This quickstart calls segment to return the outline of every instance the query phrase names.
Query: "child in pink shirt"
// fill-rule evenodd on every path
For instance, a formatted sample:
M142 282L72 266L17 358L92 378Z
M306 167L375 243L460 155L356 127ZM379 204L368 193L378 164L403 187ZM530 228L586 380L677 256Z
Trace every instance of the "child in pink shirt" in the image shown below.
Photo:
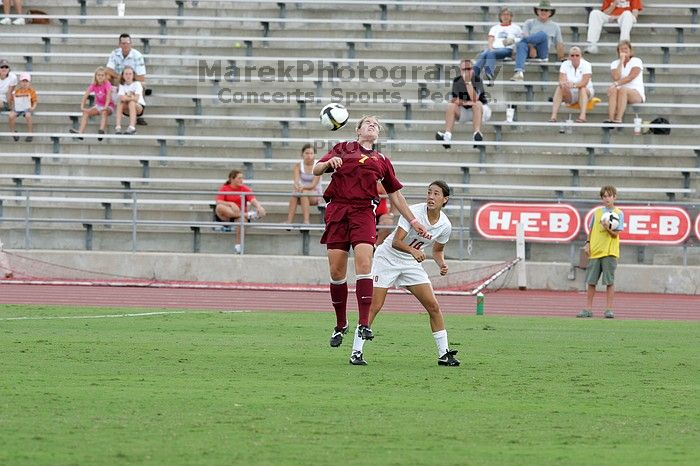
M81 110L83 113L80 124L79 131L72 128L69 131L74 134L81 134L85 131L89 118L93 116L101 115L101 119L98 134L105 134L105 130L108 118L114 109L114 104L112 101L112 85L107 78L106 72L104 67L98 67L95 72L93 83L89 85L83 96L81 103ZM95 97L94 106L87 108L86 106L88 98L92 93ZM103 137L98 137L98 141L102 141ZM77 139L83 140L82 136Z

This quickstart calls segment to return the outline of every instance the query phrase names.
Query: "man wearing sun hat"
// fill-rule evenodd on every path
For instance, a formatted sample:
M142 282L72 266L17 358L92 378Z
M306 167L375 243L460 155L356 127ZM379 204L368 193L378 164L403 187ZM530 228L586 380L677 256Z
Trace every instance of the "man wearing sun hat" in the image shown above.
M18 82L16 74L11 72L9 63L5 58L0 58L0 112L10 110L10 103L12 98L12 94Z
M556 44L556 51L559 59L563 60L566 55L560 27L557 23L551 20L556 11L551 5L549 0L541 0L537 6L533 8L536 18L528 19L524 24L522 29L523 33L523 38L516 45L516 55L515 72L511 80L514 81L520 81L524 79L524 67L526 59L530 58L542 60L547 60L551 44Z

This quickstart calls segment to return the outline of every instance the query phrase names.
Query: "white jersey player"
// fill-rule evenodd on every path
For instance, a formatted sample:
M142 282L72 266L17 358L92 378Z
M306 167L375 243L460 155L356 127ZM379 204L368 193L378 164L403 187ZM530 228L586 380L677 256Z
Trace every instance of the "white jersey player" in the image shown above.
M429 313L431 327L438 350L438 365L457 366L461 363L454 357L457 351L450 351L443 318L429 278L421 264L426 258L426 250L432 247L432 256L439 267L441 275L445 275L449 270L444 258L444 246L450 238L452 226L450 220L441 210L448 201L450 187L443 181L435 181L429 185L426 202L409 206L416 220L427 227L432 239L427 239L419 235L411 228L411 224L402 216L399 220L397 227L378 248L375 252L372 268L374 287L369 319L370 326L383 305L389 288L393 286L404 287L414 295ZM366 365L363 355L364 340L356 332L350 362L354 365Z

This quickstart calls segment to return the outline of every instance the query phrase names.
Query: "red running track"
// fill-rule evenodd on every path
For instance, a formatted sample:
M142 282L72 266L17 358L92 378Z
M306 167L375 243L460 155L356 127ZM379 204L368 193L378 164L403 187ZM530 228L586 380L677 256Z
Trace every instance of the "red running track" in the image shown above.
M0 304L24 304L171 309L282 311L330 311L330 298L326 291L279 290L271 289L208 289L51 285L14 284L5 282L0 284ZM487 315L573 317L585 303L585 294L580 292L502 290L495 292L485 291L485 307ZM616 317L626 319L675 320L700 320L700 297L693 295L680 295L644 293L617 293L615 299ZM471 314L475 309L475 298L471 296L438 296L443 312ZM391 293L383 310L397 312L419 312L423 309L412 296L405 293ZM594 304L594 316L600 319L605 302L603 292L598 292ZM349 301L351 310L357 308L353 305L354 298L351 292Z

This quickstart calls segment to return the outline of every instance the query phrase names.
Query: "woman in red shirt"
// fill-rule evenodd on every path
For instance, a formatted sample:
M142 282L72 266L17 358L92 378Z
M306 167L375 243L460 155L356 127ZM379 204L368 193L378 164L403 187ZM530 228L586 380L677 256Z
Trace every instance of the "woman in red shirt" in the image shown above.
M242 195L239 193L253 193L252 189L243 184L243 175L241 171L234 169L228 174L228 179L220 188L216 197L215 220L223 222L234 222L243 215L248 219L264 217L266 213L264 208L257 200L253 194L249 194ZM236 253L240 253L240 228L237 229L235 249ZM249 202L257 211L247 211L247 206ZM245 197L245 202L242 206L242 198Z

